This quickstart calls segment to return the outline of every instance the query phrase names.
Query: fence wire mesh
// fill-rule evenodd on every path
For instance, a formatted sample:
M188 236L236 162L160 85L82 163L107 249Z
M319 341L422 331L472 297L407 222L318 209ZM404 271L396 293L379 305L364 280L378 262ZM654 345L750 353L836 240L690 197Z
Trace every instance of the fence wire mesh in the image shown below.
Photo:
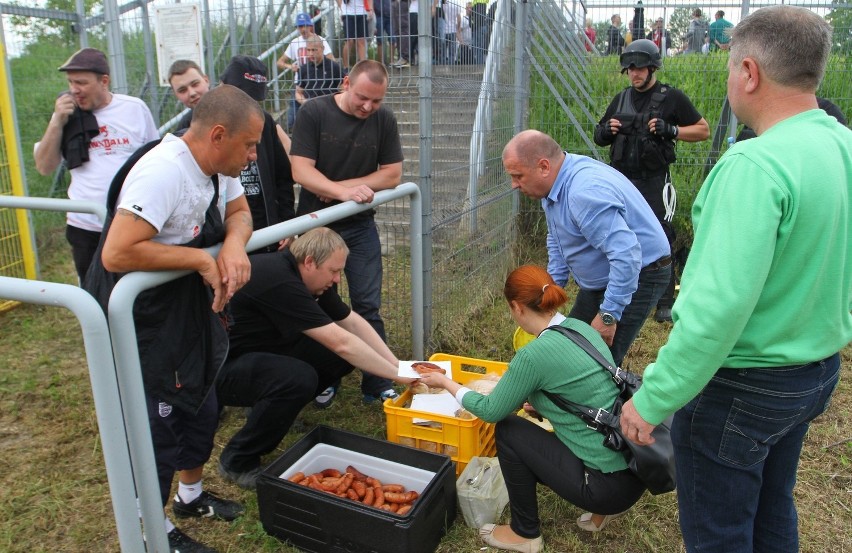
M502 147L519 129L535 128L553 135L566 150L608 161L608 152L594 145L591 132L615 94L627 85L615 55L606 55L612 15L620 14L619 35L630 39L651 33L660 17L668 36L660 80L684 91L711 126L712 139L695 144L680 143L672 177L679 194L676 221L684 246L690 239L689 207L703 179L727 144L729 114L724 109L727 52L683 53L691 14L696 7L708 23L720 9L734 25L748 12L779 2L694 4L685 2L584 2L499 0L469 5L461 0L438 0L443 17L431 17L430 3L421 2L417 26L417 51L410 67L391 67L387 103L398 119L405 157L403 180L419 183L424 197L425 288L427 352L452 349L457 333L470 331L467 325L479 307L499 293L506 271L515 261L515 244L542 238L539 206L513 194L501 164ZM40 177L33 169L32 146L44 130L57 93L66 87L57 67L82 44L80 30L85 27L85 44L112 52L119 36L127 93L144 98L162 125L183 111L170 90L157 84L155 8L168 3L158 1L124 4L115 36L103 22L103 3L84 16L43 18L33 9L3 5L3 23L10 59L29 188L33 195L64 195L65 180ZM272 84L264 107L286 127L292 96L293 76L289 69L279 70L275 62L296 34L295 15L305 10L317 16L319 34L327 38L337 59L344 49L340 13L334 2L259 2L239 0L207 1L202 6L206 70L214 83L233 54L256 55L267 63ZM400 357L410 351L410 308L407 201L396 201L377 210L385 263L383 305L389 343ZM827 1L785 2L805 7L828 18L835 27L834 53L819 94L835 102L846 115L852 113L852 79L849 56L852 51L852 5ZM400 55L370 38L368 54L389 64Z

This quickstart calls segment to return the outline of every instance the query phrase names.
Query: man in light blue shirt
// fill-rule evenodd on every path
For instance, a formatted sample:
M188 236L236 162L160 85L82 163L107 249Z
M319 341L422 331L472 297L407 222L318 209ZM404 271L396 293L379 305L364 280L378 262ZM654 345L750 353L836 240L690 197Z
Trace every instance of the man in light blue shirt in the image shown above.
M516 135L503 150L503 164L512 181L512 186L529 197L541 200L548 226L547 244L549 257L548 271L557 283L564 285L572 275L581 290L568 316L585 321L597 330L610 347L615 361L619 366L648 315L664 291L670 277L670 249L665 233L653 212L636 188L621 173L605 164L584 156L565 153L551 137L539 131L527 130Z

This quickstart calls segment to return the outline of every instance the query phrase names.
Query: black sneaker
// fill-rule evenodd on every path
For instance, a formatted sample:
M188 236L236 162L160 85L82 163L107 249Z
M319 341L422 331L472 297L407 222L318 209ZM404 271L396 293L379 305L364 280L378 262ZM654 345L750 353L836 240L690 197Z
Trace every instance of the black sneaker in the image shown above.
M363 402L366 404L371 404L377 401L382 405L388 399L397 399L400 395L393 389L388 389L381 392L378 396L370 394L363 394Z
M180 529L176 528L167 534L171 553L218 553L216 550L197 541L185 534Z
M236 484L243 489L252 490L256 490L256 482L259 475L262 471L262 467L257 467L248 471L242 472L238 472L227 468L220 459L218 464L219 474L224 478Z
M195 517L213 518L226 521L232 521L244 513L244 507L240 504L236 502L220 498L214 494L203 490L200 496L190 503L184 503L176 493L173 503L173 511L176 517L182 518Z
M656 322L672 322L672 312L671 308L667 308L657 308L655 314L654 318Z
M319 395L314 398L313 402L315 407L319 409L326 409L331 406L335 398L337 390L335 386L329 386Z

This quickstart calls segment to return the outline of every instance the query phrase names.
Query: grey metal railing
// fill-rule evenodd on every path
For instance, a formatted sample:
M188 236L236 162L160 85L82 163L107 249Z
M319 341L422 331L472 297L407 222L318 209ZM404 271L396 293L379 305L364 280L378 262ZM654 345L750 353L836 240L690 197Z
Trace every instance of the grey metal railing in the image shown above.
M133 305L140 292L189 273L189 271L130 272L118 282L110 298L108 309L109 326L102 310L94 298L82 289L69 285L0 277L0 297L32 303L65 306L75 312L82 326L94 398L121 549L128 552L165 552L169 551L163 520L163 513L146 405L133 316ZM404 197L410 196L411 299L412 309L412 351L417 359L424 357L423 288L423 246L422 205L419 187L410 181L393 189L378 192L371 204L343 203L260 230L253 234L246 247L250 251L272 244L280 240ZM85 211L105 218L106 210L101 204L59 199L0 196L0 207L43 209L57 211ZM146 534L143 538L138 518L140 513ZM220 245L206 250L215 256ZM121 412L121 420L114 415Z

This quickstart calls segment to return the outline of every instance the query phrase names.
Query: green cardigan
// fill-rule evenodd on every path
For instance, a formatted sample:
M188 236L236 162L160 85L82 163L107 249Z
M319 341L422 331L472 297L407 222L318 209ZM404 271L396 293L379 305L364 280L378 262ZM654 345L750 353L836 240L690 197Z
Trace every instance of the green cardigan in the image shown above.
M603 435L591 429L576 415L566 412L552 403L540 390L546 390L571 401L592 407L611 408L619 391L608 372L569 339L553 331L546 330L537 338L519 350L510 363L508 369L489 396L473 392L466 393L462 399L463 407L478 417L489 422L496 422L517 411L526 400L544 417L550 421L559 440L588 466L606 473L624 470L627 466L622 454L606 448L602 445ZM611 354L599 334L588 325L578 320L568 318L561 325L576 330L586 337L608 360L612 360Z

